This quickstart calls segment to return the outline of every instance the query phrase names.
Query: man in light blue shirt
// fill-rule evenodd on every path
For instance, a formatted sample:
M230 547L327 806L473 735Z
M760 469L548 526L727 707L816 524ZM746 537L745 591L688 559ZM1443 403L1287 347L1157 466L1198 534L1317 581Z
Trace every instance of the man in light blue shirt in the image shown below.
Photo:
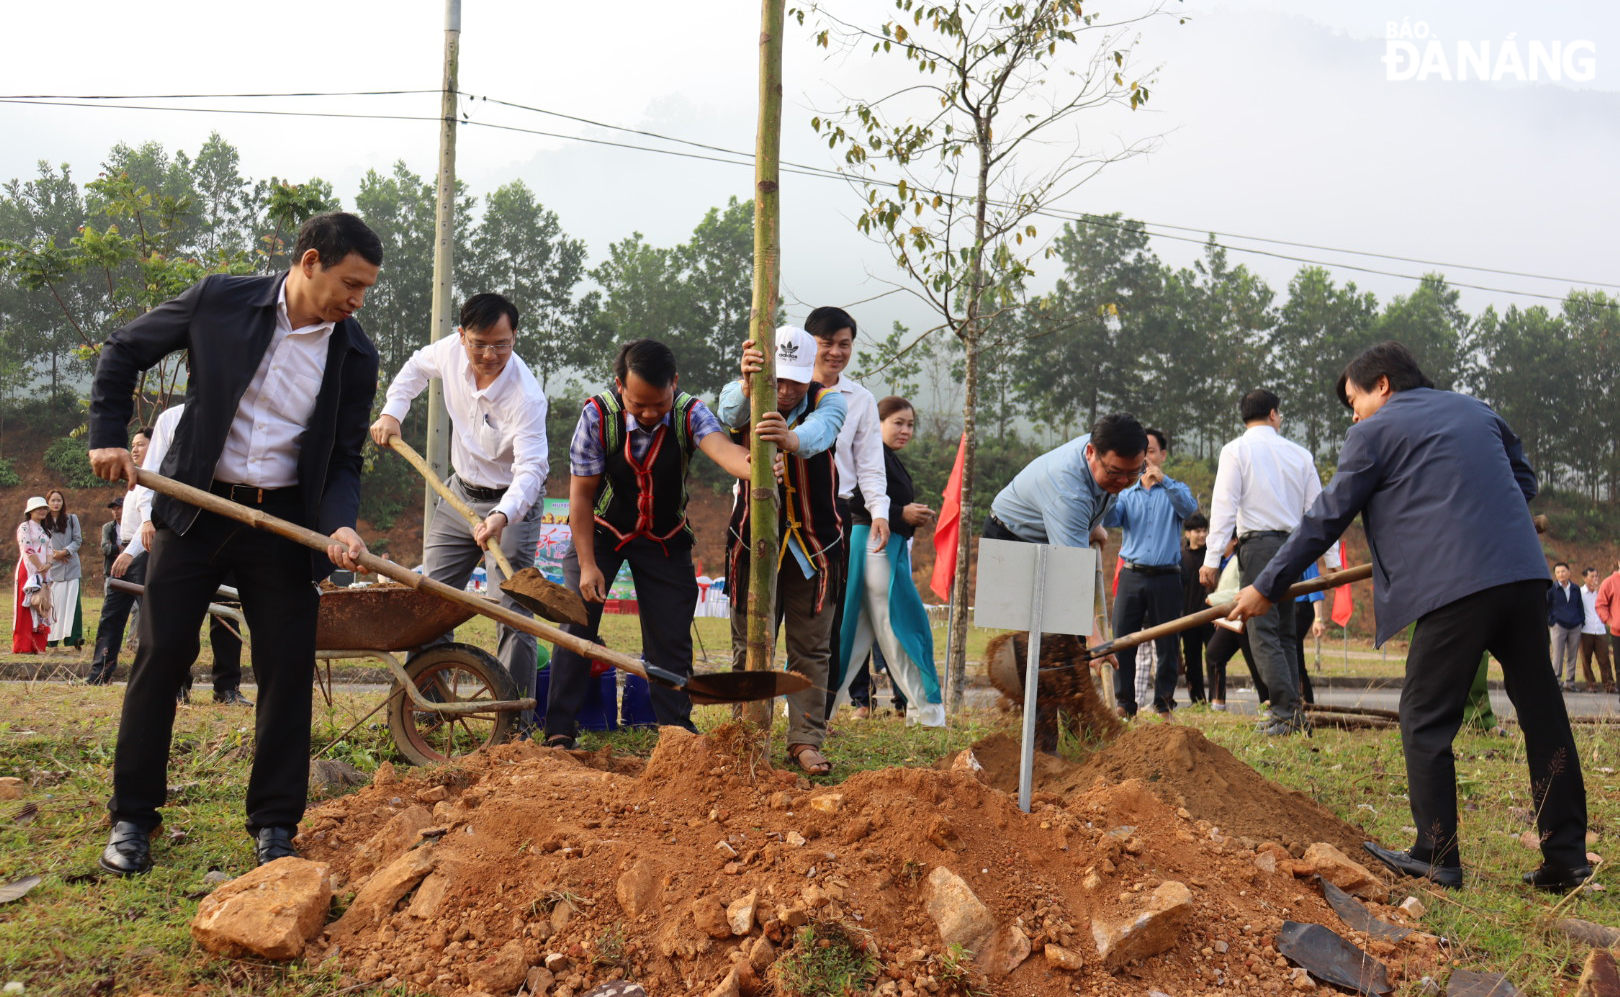
M1140 478L1146 467L1147 434L1138 421L1127 413L1114 413L1100 418L1091 431L1031 461L995 498L982 534L984 538L1078 547L1104 544L1107 534L1102 522L1118 495Z
M1139 482L1126 489L1103 518L1103 526L1123 528L1121 555L1124 565L1118 577L1113 616L1114 633L1130 634L1148 624L1165 623L1177 617L1182 601L1180 542L1182 521L1198 508L1189 486L1166 476L1161 468L1170 447L1165 432L1147 428L1146 468ZM1153 683L1153 708L1162 718L1172 711L1180 661L1177 635L1169 635L1156 641L1158 664ZM1137 713L1136 674L1136 646L1120 651L1115 679L1116 702L1128 717Z
M777 566L775 619L785 622L786 666L811 680L808 689L788 697L787 755L808 775L826 775L832 766L819 750L826 736L826 700L832 649L835 596L842 591L844 529L837 510L838 479L832 452L848 410L844 395L813 381L817 342L802 329L783 327L776 334L777 411L764 413L752 427L752 433L778 448L778 528L784 549ZM747 488L738 488L727 536L727 590L732 602L733 669L746 668L747 640L746 614L751 540L750 506ZM725 385L716 413L723 424L732 428L734 441L746 446L751 412L747 389L752 374L763 369L764 355L745 342L740 381Z

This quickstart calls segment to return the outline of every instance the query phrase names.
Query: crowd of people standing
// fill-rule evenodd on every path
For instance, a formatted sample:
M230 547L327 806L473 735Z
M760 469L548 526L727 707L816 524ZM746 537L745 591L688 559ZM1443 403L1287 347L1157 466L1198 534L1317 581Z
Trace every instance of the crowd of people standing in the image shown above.
M66 496L60 489L52 489L44 496L29 497L16 532L18 559L14 575L14 597L13 654L49 654L56 648L75 648L82 654L84 645L81 592L82 571L79 554L84 538L80 518L66 509Z

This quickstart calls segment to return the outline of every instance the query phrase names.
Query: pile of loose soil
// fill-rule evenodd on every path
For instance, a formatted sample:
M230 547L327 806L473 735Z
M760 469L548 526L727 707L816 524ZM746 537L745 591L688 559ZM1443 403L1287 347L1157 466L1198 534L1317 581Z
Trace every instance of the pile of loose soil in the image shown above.
M361 981L394 981L443 995L512 994L527 979L548 997L572 997L612 979L636 979L650 996L774 994L769 961L797 944L802 924L839 925L875 955L880 969L870 992L892 997L973 993L1025 997L1058 993L1196 995L1334 991L1299 978L1275 950L1276 934L1285 919L1326 924L1387 963L1394 983L1428 973L1441 958L1431 938L1416 933L1399 944L1375 941L1344 927L1313 885L1239 843L1198 812L1164 798L1164 781L1085 779L1085 787L1064 796L1043 792L1031 815L964 763L953 770L890 769L856 774L840 785L821 788L764 764L736 727L703 737L667 727L648 761L514 743L445 767L397 773L385 764L369 787L310 811L297 844L306 857L329 864L348 908L305 952L312 961L335 959ZM1108 969L1099 958L1094 929L1131 921L1160 887L1173 881L1190 890L1190 914L1167 952ZM961 878L995 918L998 955L958 978L936 918L952 912L928 909L943 868ZM1265 784L1258 777L1221 751L1231 794ZM1402 914L1374 903L1374 912L1398 922Z
M1315 842L1328 842L1353 857L1361 855L1365 832L1341 820L1306 795L1270 781L1196 729L1175 724L1143 722L1130 726L1125 734L1079 764L1049 755L1037 755L1034 790L1066 798L1098 784L1140 779L1171 807L1183 807L1245 846L1253 848L1269 840L1279 842L1296 855ZM991 785L1011 795L1017 792L1019 769L1019 743L999 733L974 744L973 750Z

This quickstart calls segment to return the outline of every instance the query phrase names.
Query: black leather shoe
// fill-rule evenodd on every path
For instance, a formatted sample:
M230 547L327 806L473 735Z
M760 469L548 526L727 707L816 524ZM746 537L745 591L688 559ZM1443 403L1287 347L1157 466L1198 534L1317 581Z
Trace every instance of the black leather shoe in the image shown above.
M1363 844L1364 849L1395 872L1416 878L1426 878L1447 889L1457 889L1463 886L1463 872L1461 866L1437 866L1426 860L1415 859L1406 851L1394 851L1384 848L1373 842L1368 841Z
M234 705L248 708L252 708L254 704L243 696L239 690L233 689L223 692L215 692L213 698L215 703L229 705Z
M264 827L255 834L257 865L262 866L282 857L298 857L298 853L292 843L297 829L282 827Z
M1591 864L1568 868L1545 863L1532 872L1523 874L1522 879L1526 884L1545 891L1559 893L1566 893L1579 887L1592 875L1593 870Z
M151 870L149 833L142 830L133 822L119 821L114 824L108 844L97 861L100 868L115 875L126 876L141 874Z

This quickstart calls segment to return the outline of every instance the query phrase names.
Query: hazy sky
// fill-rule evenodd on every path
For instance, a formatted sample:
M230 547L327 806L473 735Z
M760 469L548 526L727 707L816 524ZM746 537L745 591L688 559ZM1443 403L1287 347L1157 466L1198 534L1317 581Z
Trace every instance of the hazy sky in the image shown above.
M1620 13L1613 4L1374 0L1352 3L1311 0L1190 0L1141 30L1141 59L1162 66L1149 110L1084 119L1082 141L1096 149L1159 135L1154 153L1114 165L1063 203L1069 210L1123 213L1161 224L1247 235L1557 276L1552 283L1444 267L1456 281L1561 295L1572 281L1620 282L1615 173L1620 158ZM3 95L207 93L434 89L440 84L443 0L262 5L211 2L24 4L3 4L8 42L0 70ZM753 148L758 5L714 2L593 4L464 0L460 89L466 92L735 149ZM31 175L38 159L69 163L86 180L112 143L154 140L193 152L213 129L239 147L247 176L326 177L347 201L367 169L387 170L396 159L429 176L437 153L436 123L0 105L0 178ZM521 177L600 260L609 243L639 229L657 245L683 240L708 208L751 191L748 168L468 126L460 136L459 174L479 192ZM783 187L785 287L790 314L801 318L807 304L850 302L881 292L893 274L886 252L852 230L857 195L840 182L788 176ZM874 68L865 55L830 56L812 46L807 28L788 35L784 158L826 166L838 165L807 127L809 116L846 96L876 96L898 79ZM1530 42L1576 48L1564 67L1587 80L1388 80L1386 30L1391 22L1428 30L1413 50L1425 57L1430 39L1451 64L1459 46L1489 46L1492 64L1509 36L1528 58ZM436 116L437 94L191 103L196 105ZM461 109L476 121L670 147L554 117L467 100ZM919 307L893 295L856 311L865 328L883 330L897 317L920 328L929 322ZM1274 252L1418 275L1427 267L1272 246ZM1299 262L1233 253L1282 292ZM1412 281L1339 270L1383 299L1410 290ZM1469 309L1536 300L1483 290L1465 295ZM1172 264L1190 263L1198 245L1164 240L1154 246ZM893 9L888 3L841 1L846 17L876 18ZM1140 4L1087 7L1108 16Z

